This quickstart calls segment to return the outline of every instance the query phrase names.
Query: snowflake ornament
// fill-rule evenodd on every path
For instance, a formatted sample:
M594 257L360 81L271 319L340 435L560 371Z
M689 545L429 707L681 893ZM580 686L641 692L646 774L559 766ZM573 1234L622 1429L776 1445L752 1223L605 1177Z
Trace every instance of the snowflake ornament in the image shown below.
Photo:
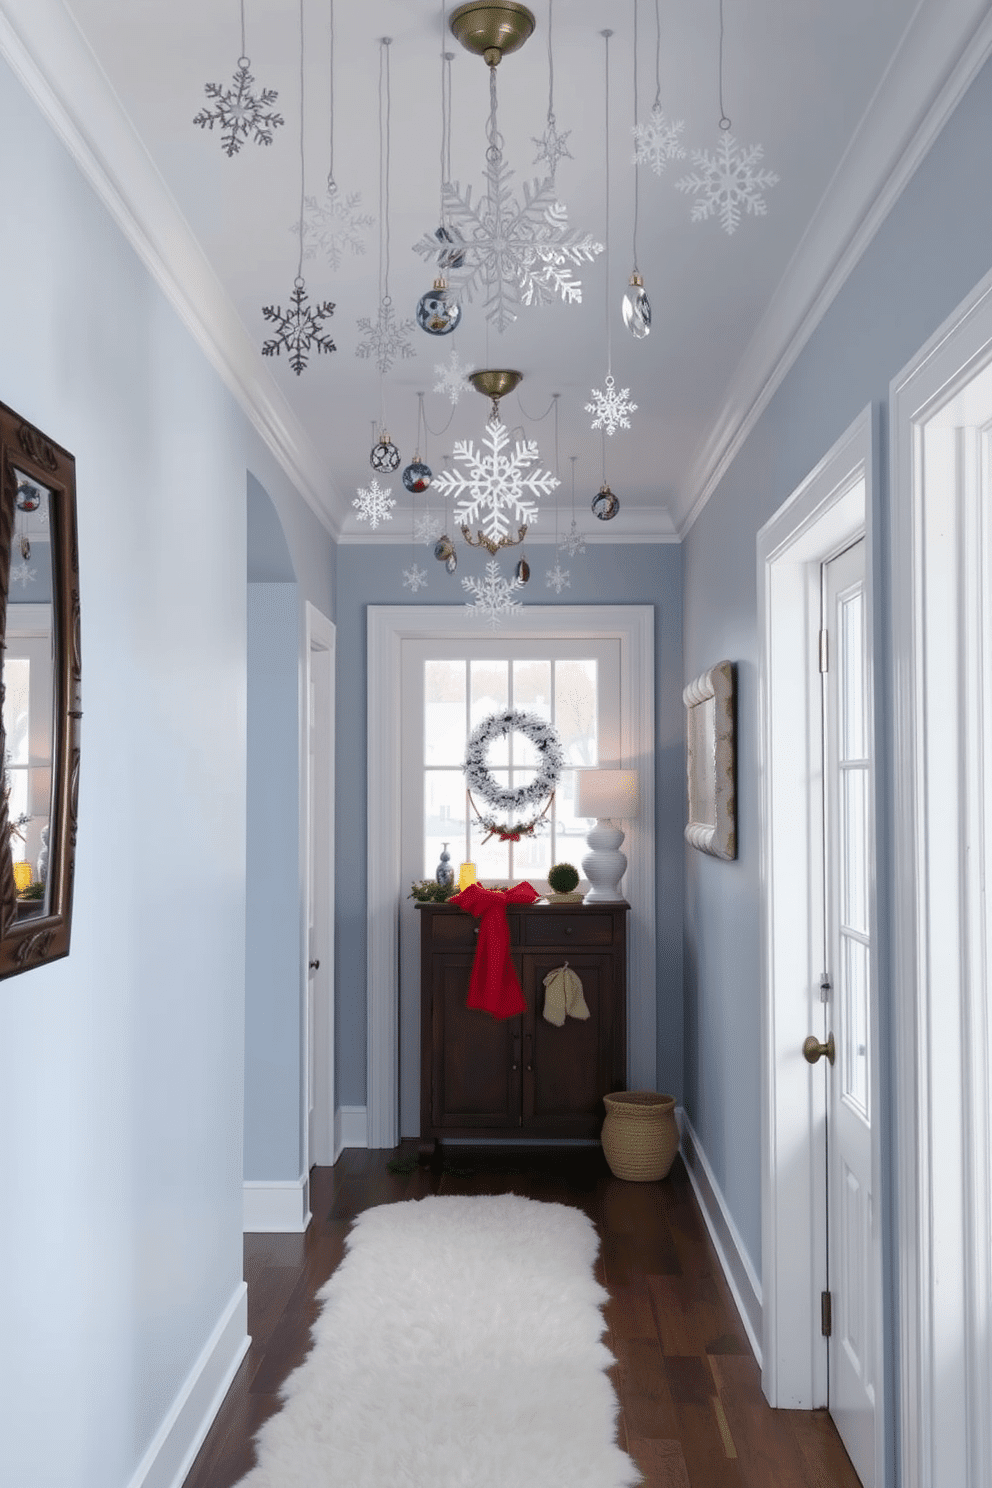
M572 130L567 130L562 132L558 131L554 114L549 112L546 131L542 137L531 137L533 143L539 147L533 163L546 162L549 176L553 179L555 175L558 161L562 158L573 158L567 146L567 140Z
M33 568L25 560L10 569L9 574L10 581L18 583L25 589L37 579L37 570Z
M705 150L693 150L692 163L698 169L675 182L676 188L686 194L695 196L691 213L691 221L702 221L715 216L719 217L722 229L731 236L740 224L743 211L755 216L766 216L767 206L762 192L778 184L779 176L772 171L755 169L763 154L763 146L739 147L733 135L724 132L713 155Z
M556 558L555 567L546 573L546 586L554 589L559 596L563 589L570 586L570 572L561 568L560 561Z
M384 297L380 303L375 324L366 316L357 321L359 329L367 333L367 338L356 347L356 356L362 359L374 359L381 373L388 372L397 358L410 359L416 354L406 337L415 328L411 319L397 321L390 297Z
M585 553L585 543L583 534L579 530L575 519L573 516L569 533L559 544L559 550L573 557L578 553Z
M510 434L500 422L489 422L483 444L477 452L471 440L455 441L453 459L466 465L467 473L444 471L435 479L434 488L441 496L455 498L454 516L461 526L481 525L481 536L496 544L509 535L511 524L526 525L537 519L536 498L549 493L559 485L558 479L549 471L527 469L540 457L536 442L518 439L512 455L503 453L510 441Z
M372 530L376 530L379 524L392 519L392 510L396 505L396 500L391 498L391 488L380 488L374 476L369 488L357 487L357 496L351 503L358 513L357 521L368 521Z
M435 393L447 395L452 405L456 405L462 393L466 389L469 366L461 363L457 351L452 349L447 363L435 364L434 371L439 379L432 389Z
M329 185L324 201L320 201L314 196L305 196L302 235L304 259L312 259L321 254L335 271L340 270L346 251L356 256L364 255L366 247L365 232L374 225L375 217L360 211L361 196L360 192L340 193L336 186ZM300 235L300 225L297 221L290 229L295 235Z
M415 594L421 587L426 588L428 583L426 570L420 568L414 563L410 569L403 570L403 587L408 588Z
M308 364L308 357L312 349L318 353L329 353L336 350L335 343L323 330L323 321L333 314L335 305L328 301L308 305L304 279L297 276L290 299L292 307L284 313L280 308L269 306L263 307L262 314L265 320L273 323L277 328L275 336L262 344L262 356L279 355L284 348L289 354L290 367L298 376Z
M429 511L427 511L415 518L414 527L414 542L418 544L429 545L433 544L441 534L441 523L439 518Z
M669 161L684 159L687 151L679 139L685 127L683 120L669 120L656 101L647 123L631 126L636 144L633 160L634 165L647 164L660 177Z
M591 425L592 430L602 428L611 437L617 428L630 429L629 414L637 410L637 405L629 400L629 388L624 388L617 392L612 374L608 374L605 380L604 390L592 389L593 401L585 405L585 411L595 415Z
M462 193L457 183L443 186L446 228L464 259L460 266L451 265L445 272L453 288L471 303L475 294L484 293L485 318L501 333L516 320L519 307L550 303L559 298L565 303L582 303L582 282L574 277L572 267L591 262L604 246L568 225L566 207L556 198L553 180L524 182L522 206L513 199L512 172L496 151L487 160L485 193L473 204L471 185ZM413 248L425 259L439 260L436 234L428 233Z
M284 118L271 108L278 96L277 90L263 89L257 96L251 91L255 81L249 70L251 60L243 56L238 61L232 85L225 89L222 84L207 83L204 90L208 99L215 100L215 107L201 109L192 122L212 132L215 124L221 125L221 146L229 158L236 154L249 139L260 145L271 145L275 128L283 126Z
M485 620L494 631L507 616L521 611L522 604L512 598L514 592L524 586L515 576L512 580L505 579L500 572L499 565L494 557L486 563L486 576L483 581L470 576L462 579L463 589L475 596L474 602L466 602L465 609L480 620Z

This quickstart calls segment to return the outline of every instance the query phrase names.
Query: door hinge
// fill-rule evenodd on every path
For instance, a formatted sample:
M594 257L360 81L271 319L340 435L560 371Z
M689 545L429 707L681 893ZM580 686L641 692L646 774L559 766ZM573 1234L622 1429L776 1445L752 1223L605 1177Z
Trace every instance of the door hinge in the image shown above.
M819 984L821 1003L826 1003L830 1001L830 994L832 990L832 984L828 974L825 971L821 976Z
M828 632L826 628L819 631L819 669L820 673L826 673L829 669L829 661Z
M824 1337L830 1337L832 1333L832 1299L830 1291L822 1291L821 1296L821 1332Z

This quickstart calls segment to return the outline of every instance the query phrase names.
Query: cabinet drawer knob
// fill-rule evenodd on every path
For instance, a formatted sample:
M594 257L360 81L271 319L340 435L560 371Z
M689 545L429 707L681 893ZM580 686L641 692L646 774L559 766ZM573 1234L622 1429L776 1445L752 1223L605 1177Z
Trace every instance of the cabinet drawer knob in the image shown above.
M479 934L479 926L474 926L473 929L473 935L477 937Z
M568 925L565 929L566 935L572 935L573 931L573 927Z

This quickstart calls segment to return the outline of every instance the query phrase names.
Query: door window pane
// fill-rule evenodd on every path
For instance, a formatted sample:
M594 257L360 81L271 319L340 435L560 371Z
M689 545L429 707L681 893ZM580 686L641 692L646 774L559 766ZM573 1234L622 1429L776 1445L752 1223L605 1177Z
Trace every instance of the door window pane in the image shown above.
M597 665L594 660L559 660L555 665L555 724L560 736L568 764L590 768L598 764L598 710Z
M841 922L843 927L855 930L864 935L868 934L868 783L867 770L863 768L843 769L840 777L841 799L841 879L842 889Z
M472 661L470 665L471 683L471 703L469 727L472 731L489 716L497 711L506 710L509 705L509 661ZM492 743L488 755L488 761L491 766L503 766L509 764L509 741L504 737ZM466 740L462 739L462 758Z
M856 1108L865 1118L869 1119L868 1048L868 1017L869 953L868 946L848 936L841 936L842 989L844 1016L844 1034L842 1051L842 1087L845 1100Z
M428 660L425 664L424 692L425 744L425 763L428 767L437 765L460 766L464 752L466 705L466 663L461 660Z
M865 759L867 754L864 654L864 591L860 588L856 593L841 600L838 607L838 618L840 631L842 694L841 762Z

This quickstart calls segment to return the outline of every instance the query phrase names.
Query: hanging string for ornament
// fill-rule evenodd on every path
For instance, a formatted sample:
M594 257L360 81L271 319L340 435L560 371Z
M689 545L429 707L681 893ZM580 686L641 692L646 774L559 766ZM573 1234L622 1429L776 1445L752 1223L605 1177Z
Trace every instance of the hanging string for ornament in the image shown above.
M562 158L573 158L566 143L571 131L558 132L554 109L553 7L553 0L548 0L548 52L549 86L547 118L547 126L543 137L532 137L532 142L540 148L532 163L536 164L543 160L547 162L549 179L554 182L558 160Z
M606 437L605 432L601 435L602 451L602 483L598 492L593 498L591 506L592 513L601 521L608 521L613 519L618 513L620 506L619 500L612 491L608 483L607 471Z
M392 38L383 36L380 40L379 96L379 303L375 323L368 317L361 317L356 324L365 337L356 345L356 357L375 360L380 376L380 403L382 399L382 378L397 358L410 359L416 354L407 337L414 327L412 320L397 320L390 294L390 168L391 146L391 90L389 54ZM381 409L381 423L386 423Z
M745 214L760 217L767 215L767 205L763 193L778 184L779 176L770 170L756 169L764 154L762 145L740 146L731 132L732 124L724 103L724 0L719 0L719 44L718 63L719 123L720 137L712 156L708 150L693 150L691 157L695 170L676 181L676 189L694 198L690 216L693 223L715 218L728 236L733 235Z
M428 584L426 569L421 569L416 562L416 551L411 556L411 567L403 570L403 588L409 588L414 595L422 588L426 588ZM411 503L411 546L415 551L418 539L418 524L416 510L416 495ZM406 484L406 469L403 474L404 484Z
M299 11L300 39L300 151L299 247L296 276L290 302L291 307L284 312L277 306L263 306L262 317L276 327L275 335L263 343L262 356L278 356L283 349L287 351L291 368L299 376L306 367L311 352L328 353L336 350L335 344L322 325L334 313L335 305L327 300L309 306L302 269L304 248L303 237L305 198L305 152L304 135L305 113L304 61L305 49L304 22L304 2L300 0Z
M577 525L576 516L576 473L575 468L578 457L574 454L569 457L572 466L571 475L571 523L569 533L560 545L560 551L567 553L569 557L574 557L577 552L585 553L585 545L584 538Z
M520 397L519 387L513 392L521 412L528 422L543 422L554 410L557 418L557 400L560 395L556 393L552 394L548 406L542 414L531 414L525 407Z
M452 540L449 535L451 528L451 515L450 500L444 499L444 518L443 533L435 542L433 551L436 560L443 563L449 573L454 573L457 567L457 555ZM450 453L442 457L449 464L453 457Z
M632 269L627 289L623 297L621 308L624 325L636 339L645 339L651 331L651 308L638 263L639 191L639 173L634 169L634 211L632 245ZM633 56L633 104L635 127L638 115L638 0L633 0L634 43Z
M609 40L613 33L609 28L599 33L604 37L605 160L605 262L604 301L607 359L607 373L603 389L592 389L592 402L585 404L585 411L594 415L591 425L592 430L602 429L611 436L619 428L630 429L629 416L638 406L629 400L629 387L617 390L612 373L612 322L610 312L610 99L609 76Z
M423 545L431 545L438 539L442 530L440 520L430 509L429 482L428 484L423 513L414 523L414 542ZM427 441L428 426L423 409L423 393L417 395L420 401L419 412L421 426L424 431L424 441L423 448L425 468L429 468Z
M462 307L457 297L449 288L440 264L431 289L419 299L415 314L418 326L429 335L440 336L452 333L461 319ZM445 189L447 182L448 131L450 127L448 108L450 93L450 55L442 47L442 78L441 95L442 117L440 159L440 224L435 235L442 246L441 260L447 259L445 248L453 241L445 222ZM447 36L446 6L442 6L442 36Z
M656 91L652 111L646 124L636 122L637 109L635 104L635 122L633 130L636 145L633 161L634 165L647 165L660 177L670 160L685 159L686 151L680 139L685 127L684 120L670 120L662 109L660 68L661 52L661 32L659 0L655 0L656 41L655 70ZM637 17L635 0L635 29Z
M264 89L256 95L253 91L255 80L250 71L251 62L246 50L244 0L240 0L241 48L232 84L226 88L222 84L206 83L204 89L207 99L213 101L214 107L200 109L192 123L213 133L214 124L220 125L221 147L229 158L238 153L245 142L251 141L260 145L271 145L274 130L284 124L283 116L271 108L279 96L276 90Z
M555 473L559 480L559 485L555 491L555 564L553 568L546 571L546 586L552 588L560 595L563 589L570 586L570 572L562 569L560 561L559 522L560 461L559 442L559 393L553 393L554 421Z
M414 460L404 468L401 478L406 489L412 493L418 494L427 490L431 483L433 476L431 469L421 458L421 442L424 431L424 411L423 407L424 393L418 392L418 409L417 432Z

